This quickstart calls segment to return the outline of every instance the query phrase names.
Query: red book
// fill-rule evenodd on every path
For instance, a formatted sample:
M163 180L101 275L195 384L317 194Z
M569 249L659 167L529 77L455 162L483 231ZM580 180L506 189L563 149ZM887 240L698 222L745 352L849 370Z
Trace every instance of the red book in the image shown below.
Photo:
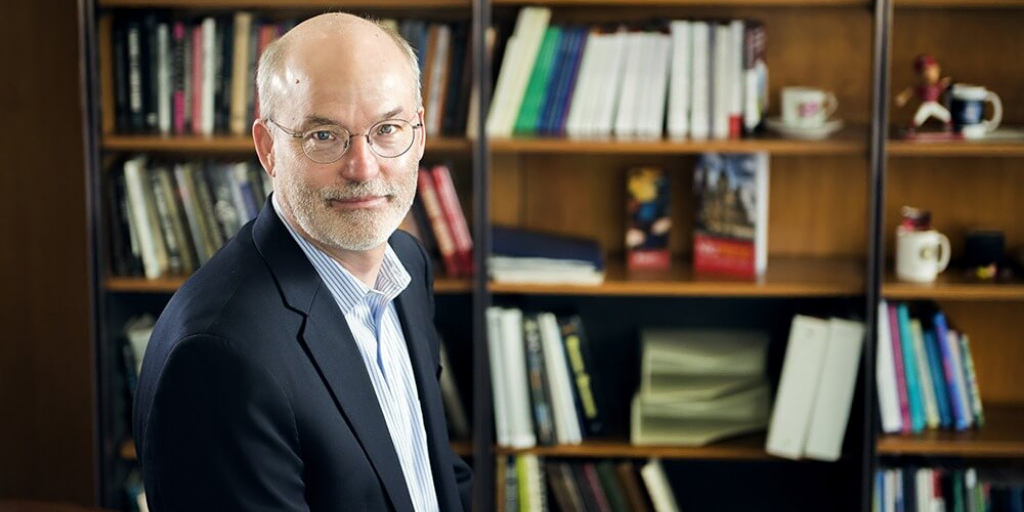
M699 158L693 181L693 193L695 209L693 245L694 270L698 273L716 273L745 278L753 278L763 273L767 265L768 162L766 154L729 154L705 153Z
M473 272L472 252L473 244L464 213L462 209L448 167L443 165L433 167L432 173L433 181L442 211L455 245L456 261L459 267L460 274L470 276Z
M202 133L203 79L203 33L201 24L197 24L192 29L192 85L191 89L192 95L192 110L191 125L192 133L197 134Z
M185 118L185 73L184 66L186 61L185 56L187 31L184 22L178 21L173 24L172 43L174 65L173 63L172 117L174 134L182 134L186 133Z
M428 169L420 168L418 176L418 193L428 217L443 260L447 274L452 277L458 276L460 268L457 263L455 242L445 218L434 182Z
M893 348L894 362L896 369L897 388L901 415L902 427L901 432L909 435L912 431L912 427L905 375L902 353L900 333L898 318L895 304L889 304L890 336L892 340Z

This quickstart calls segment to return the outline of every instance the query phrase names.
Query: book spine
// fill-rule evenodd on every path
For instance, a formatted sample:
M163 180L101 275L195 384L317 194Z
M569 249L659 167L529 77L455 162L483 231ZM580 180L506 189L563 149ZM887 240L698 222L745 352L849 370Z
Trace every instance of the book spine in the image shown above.
M539 326L535 317L531 316L523 316L523 334L525 345L528 380L533 407L534 425L538 443L544 445L554 445L556 440L554 436L550 394L545 382L546 370L540 336Z
M202 25L197 24L192 27L191 52L191 94L189 95L191 99L191 130L193 134L199 134L203 133L202 127L203 111L203 95L204 71L205 67L204 60L204 33Z
M913 339L910 326L909 310L906 304L902 303L897 306L901 343L907 387L907 392L913 432L918 433L924 430L925 424L924 399L922 391L922 385L919 381L919 375L916 356L913 345Z
M473 274L473 263L472 258L473 244L465 216L458 198L450 172L447 166L440 165L434 167L431 173L435 187L435 191L454 242L457 263L461 275L469 276Z
M967 412L964 407L964 403L960 401L957 386L957 375L958 369L952 347L952 341L945 317L943 313L939 312L934 315L933 323L936 329L937 338L942 357L942 361L950 400L952 406L954 425L959 430L966 429L969 425L966 419Z
M445 218L437 191L434 186L434 181L429 170L421 167L418 177L418 192L431 224L447 274L451 277L460 276L460 267L457 263L455 242Z
M971 410L973 414L974 424L979 427L984 426L984 416L982 402L980 396L980 391L977 380L977 376L967 334L961 333L960 340L961 355L963 362L965 381L968 389L970 400Z
M889 304L888 319L890 326L890 331L896 371L897 387L902 424L902 433L910 433L913 427L910 417L910 411L905 374L904 358L902 348L897 310L895 304Z
M599 393L599 385L593 374L594 364L589 342L585 333L582 320L577 314L560 320L560 324L566 355L572 375L571 375L580 405L580 415L585 421L587 433L592 436L600 436L605 430L603 395Z
M180 135L186 133L185 118L185 86L186 46L185 42L186 30L184 22L178 21L173 24L172 43L172 119L174 133Z

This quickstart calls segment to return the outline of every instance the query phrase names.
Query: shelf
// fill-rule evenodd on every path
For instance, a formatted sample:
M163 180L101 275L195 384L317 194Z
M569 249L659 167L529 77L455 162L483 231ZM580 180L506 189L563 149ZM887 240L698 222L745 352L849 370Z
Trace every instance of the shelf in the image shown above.
M108 277L105 282L104 289L109 292L134 293L174 293L185 281L186 277L169 277L154 279L153 280L135 277ZM434 289L436 294L448 294L467 293L472 290L472 280L466 279L435 278Z
M1024 139L1016 140L1011 139L993 140L965 140L943 141L913 141L893 139L888 142L887 155L895 157L941 157L948 156L1005 157L1019 157L1024 156ZM1024 2L1019 4L1024 7Z
M418 10L440 8L471 8L471 0L97 0L100 7L136 8L211 9L283 9L320 8L342 9L365 8L414 9Z
M960 270L950 269L939 275L936 281L931 283L910 283L897 281L893 275L888 275L882 289L882 295L887 299L911 300L918 299L941 300L976 301L995 300L1024 300L1024 282L1000 283L980 282L964 275Z
M674 261L672 269L668 273L659 272L627 273L621 259L608 263L604 284L593 286L489 283L490 290L497 294L595 295L600 296L708 296L731 297L824 297L855 296L865 294L863 261L851 258L770 257L766 275L757 280L742 280L719 276L694 276L691 264L685 261Z
M472 440L453 440L450 443L454 453L462 457L471 457L473 453L473 449ZM137 460L137 455L135 446L133 440L126 440L120 445L119 452L120 459L132 461Z
M726 140L672 140L666 139L638 140L607 138L516 137L505 139L493 139L489 140L491 152L499 154L531 153L562 154L584 153L589 154L697 154L705 152L752 152L765 151L777 155L812 155L865 154L867 150L867 129L847 128L842 130L835 136L825 140L813 141L786 139L769 135L757 138Z
M980 429L961 432L947 431L930 431L914 435L880 435L877 445L878 453L884 455L905 455L1003 458L1024 458L1024 404L1004 404L998 405L986 404L985 411L986 425Z
M254 144L251 136L192 136L126 135L105 135L102 141L102 148L108 151L139 152L188 153L240 154L255 154ZM434 152L469 152L472 146L470 141L464 138L428 137L426 150Z
M635 446L625 441L591 440L579 445L541 446L524 449L516 449L498 446L495 453L503 455L531 454L548 457L595 458L645 458L723 460L760 460L769 458L764 449L766 436L762 434L744 436L700 447L678 446Z
M1020 0L895 0L895 7L900 9L907 8L960 8L971 9L994 8L1024 8L1024 1Z
M616 7L627 6L632 9L639 7L674 7L697 6L724 6L757 7L787 6L798 7L829 6L866 6L871 4L865 0L633 0L626 2L619 0L492 0L491 5L542 5L552 7Z

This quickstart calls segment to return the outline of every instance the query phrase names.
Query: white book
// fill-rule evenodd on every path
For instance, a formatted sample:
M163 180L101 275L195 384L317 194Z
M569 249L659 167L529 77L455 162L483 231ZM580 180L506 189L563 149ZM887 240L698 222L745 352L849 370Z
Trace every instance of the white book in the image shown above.
M692 25L692 73L690 82L691 86L690 117L689 129L691 138L698 140L707 139L710 135L710 86L711 82L710 69L710 34L711 28L707 22L695 21Z
M160 133L168 135L171 131L172 121L171 98L171 76L170 31L168 23L162 22L157 25L157 61L156 66L158 91L156 91L157 105L157 125Z
M494 406L495 430L498 444L502 446L511 446L511 422L507 397L507 389L503 362L503 341L501 335L501 308L495 307L488 307L485 314L486 318L490 373Z
M641 468L640 473L652 502L655 512L678 512L680 510L669 482L659 459L655 458L649 461Z
M655 398L650 399L640 396L640 405L644 417L662 417L692 420L722 420L752 422L760 422L762 426L767 424L770 399L770 388L767 380L761 380L756 386L743 390L705 400L680 400L672 398L665 399Z
M652 377L661 374L684 375L710 375L743 377L764 375L769 336L766 332L754 330L726 329L644 329L641 334L642 357L641 366L642 374L641 389L646 395L653 388Z
M729 106L728 113L729 117L730 137L737 138L742 135L743 127L744 93L744 80L743 49L745 30L744 22L740 20L733 20L729 25L731 35L730 54Z
M145 163L145 156L139 156L128 160L124 164L124 171L127 197L131 212L133 224L136 228L142 256L145 277L149 279L156 279L165 273L168 269L168 264L162 236L152 195L152 189Z
M637 117L639 104L642 94L642 86L646 55L645 48L645 42L646 38L644 32L629 32L624 35L626 58L621 90L618 95L618 105L614 120L613 131L616 137L631 137L636 135Z
M505 86L501 89L496 89L491 111L487 123L488 134L497 137L507 137L512 135L515 121L521 107L530 75L534 66L543 36L550 20L551 10L546 7L522 7L499 74L498 86ZM510 44L515 37L515 45ZM503 96L498 96L499 91Z
M880 407L881 420L883 432L888 433L899 433L902 428L902 419L899 404L896 371L892 349L892 340L890 330L887 301L881 300L878 305L877 326L878 346L876 352L876 384Z
M235 12L234 21L234 34L231 79L230 87L225 89L230 91L229 129L233 135L244 135L247 131L247 124L248 116L247 107L253 88L250 82L252 78L248 76L248 69L250 45L249 40L252 29L252 13L243 11Z
M213 17L207 17L202 20L202 38L203 50L202 54L203 62L201 100L201 134L206 135L212 135L214 130L215 110L214 96L217 64L219 57L216 36L216 23Z
M619 94L624 82L624 73L627 56L627 33L624 29L612 34L608 34L609 42L608 53L605 54L605 64L603 72L601 94L598 100L599 114L591 133L598 136L607 136L612 134L616 110L618 106Z
M555 315L551 313L539 313L537 318L540 329L543 353L555 424L556 438L560 444L580 444L582 440L580 421L573 398L573 384L570 379L564 344Z
M689 110L691 97L690 86L692 78L692 72L690 68L692 53L692 31L691 22L684 20L675 20L670 22L671 44L671 52L670 75L668 88L667 127L668 136L672 138L684 138L689 134L690 114Z
M933 512L934 492L933 486L934 482L932 471L927 468L919 468L916 472L915 476L916 484L916 498L917 510L924 512Z
M727 24L716 24L713 29L715 33L712 51L713 60L712 81L713 86L712 97L712 115L711 126L713 139L727 139L729 135L729 113L732 78L730 59L732 48L731 30Z
M671 50L672 42L670 36L663 34L657 33L652 36L655 43L654 65L653 69L654 75L651 82L653 91L651 95L650 120L645 135L652 138L659 138L663 136L666 116L666 108L668 91L669 73L671 65Z
M508 108L508 96L515 71L513 63L519 59L519 35L529 16L529 11L524 8L518 14L517 21L512 33L506 41L505 50L494 86L489 110L487 116L485 127L487 134L492 137L499 133L502 120L505 116L503 110Z
M829 321L801 315L796 315L793 319L766 442L766 450L769 454L792 459L799 459L803 457L822 369L829 341Z
M811 418L805 452L806 457L826 461L834 461L839 459L849 417L855 389L865 329L862 323L833 317L829 322L829 336Z
M884 512L896 512L896 503L897 485L899 484L899 480L897 470L889 469L884 471L884 479L885 483Z
M536 446L536 438L533 426L529 393L529 386L522 326L522 313L519 309L509 308L501 311L501 338L504 351L503 362L508 392L509 406L511 422L511 446L518 448L524 448Z
M602 45L600 34L592 30L585 39L583 52L574 91L572 91L570 108L566 121L566 134L571 137L579 137L583 135L584 119L588 118L592 107L589 102L592 97L591 90L596 84L595 75L599 62L599 52Z
M770 158L767 152L755 153L755 161L757 166L756 175L756 185L757 196L756 200L757 220L755 231L755 271L758 276L762 275L767 271L768 259L769 194L770 188Z
M923 330L919 319L913 318L910 324L914 354L917 365L919 381L922 391L927 427L934 429L939 427L940 423L938 404L933 381L931 377L931 371L923 336Z

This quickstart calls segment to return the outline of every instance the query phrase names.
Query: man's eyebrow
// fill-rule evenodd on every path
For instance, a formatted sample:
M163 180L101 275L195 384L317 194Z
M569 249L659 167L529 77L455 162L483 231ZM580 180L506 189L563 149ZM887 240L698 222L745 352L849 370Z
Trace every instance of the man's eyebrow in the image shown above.
M344 124L334 119L318 115L307 115L304 119L302 127L304 128L327 124L331 124L344 127ZM377 116L375 123L376 122L391 119L399 115L405 110L400 106Z
M400 106L387 112L377 117L378 122L396 117L399 114L403 112L404 108Z

